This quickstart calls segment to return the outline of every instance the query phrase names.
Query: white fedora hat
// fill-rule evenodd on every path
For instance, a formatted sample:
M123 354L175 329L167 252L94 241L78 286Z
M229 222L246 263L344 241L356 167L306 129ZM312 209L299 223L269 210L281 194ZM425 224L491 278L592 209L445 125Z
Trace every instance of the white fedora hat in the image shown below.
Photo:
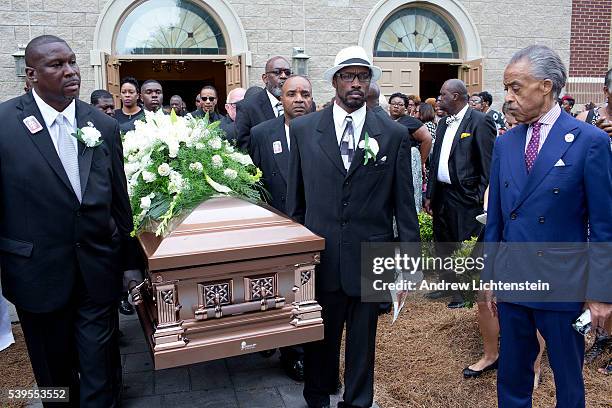
M346 67L353 66L361 66L368 67L372 73L372 81L377 81L380 77L382 72L380 68L372 64L372 61L368 54L363 47L357 46L350 46L339 51L334 62L334 67L327 69L324 73L324 79L331 82L335 74L340 70Z

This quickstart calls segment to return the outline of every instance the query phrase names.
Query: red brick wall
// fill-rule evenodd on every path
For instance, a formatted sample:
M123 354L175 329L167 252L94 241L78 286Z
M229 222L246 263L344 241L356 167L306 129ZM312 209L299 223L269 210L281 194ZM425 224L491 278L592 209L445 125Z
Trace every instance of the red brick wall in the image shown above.
M612 15L612 0L572 0L572 14L570 48L570 63L569 76L574 77L602 77L608 69Z

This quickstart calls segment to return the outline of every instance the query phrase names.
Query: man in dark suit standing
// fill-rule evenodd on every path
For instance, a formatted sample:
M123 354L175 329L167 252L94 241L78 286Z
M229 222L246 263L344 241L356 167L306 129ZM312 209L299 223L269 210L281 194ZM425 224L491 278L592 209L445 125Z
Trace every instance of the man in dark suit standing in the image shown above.
M3 293L17 308L38 387L70 387L70 406L95 407L113 407L118 405L120 391L119 358L116 305L121 291L122 271L139 267L137 242L129 236L133 228L131 210L127 193L118 123L93 107L79 100L80 75L74 54L65 41L57 37L46 35L32 39L25 50L26 73L32 85L32 92L0 104L0 118L3 124L0 136L0 262ZM81 141L72 136L80 128L85 136Z
M270 204L282 213L286 213L286 205L287 183L290 151L289 124L294 118L305 115L311 111L312 99L312 85L306 77L300 76L291 76L285 82L282 88L281 101L283 105L284 112L283 116L260 123L251 130L250 143L250 154L255 165L262 170L264 187L270 195ZM297 381L303 381L303 349L301 345L280 348L281 363L288 376Z
M575 119L558 107L557 98L566 83L567 76L564 64L556 53L546 46L534 45L519 51L511 58L503 77L508 111L520 124L497 139L492 159L487 220L485 232L486 258L483 280L501 281L509 284L526 281L547 283L551 286L545 291L523 292L496 291L499 303L493 303L492 292L488 290L486 298L490 312L498 315L501 335L497 387L499 407L510 408L531 407L534 376L533 365L539 350L536 331L544 337L556 388L556 408L585 408L585 392L583 375L584 337L571 327L585 309L590 310L592 331L596 333L609 333L612 314L612 259L610 247L612 239L612 156L608 134L595 127Z
M317 299L323 310L324 340L305 345L305 376L304 397L310 407L329 407L331 393L336 391L339 369L339 355L343 329L346 322L345 390L341 407L371 407L373 399L375 338L379 303L361 302L361 242L393 242L393 219L395 215L400 241L419 242L419 232L412 187L410 142L403 127L383 118L366 108L366 97L370 82L379 79L381 72L362 47L353 46L341 50L336 57L335 66L325 72L325 79L330 81L336 90L335 104L323 110L293 120L290 125L291 158L289 168L287 214L326 239L326 248L321 254L321 262L316 271ZM369 134L368 163L365 163L365 134Z
M440 92L440 107L449 114L440 121L436 133L436 143L433 152L424 208L433 218L433 227L436 255L443 258L451 255L461 242L479 234L482 226L475 217L483 212L484 194L488 185L489 171L493 146L496 135L496 129L492 120L484 114L468 107L468 91L463 82L457 79L451 79L444 83ZM459 308L464 306L464 301L458 291L453 293L448 308ZM455 271L441 271L441 278L447 282L457 282ZM446 292L434 292L428 295L433 298L445 296Z
M237 145L242 150L249 150L249 139L251 128L264 121L279 117L283 114L283 108L280 99L282 86L287 78L291 75L291 70L289 62L283 57L279 56L274 56L268 60L265 66L265 72L262 76L262 80L265 85L265 90L245 99L241 102L237 104L236 121L236 126L238 138Z

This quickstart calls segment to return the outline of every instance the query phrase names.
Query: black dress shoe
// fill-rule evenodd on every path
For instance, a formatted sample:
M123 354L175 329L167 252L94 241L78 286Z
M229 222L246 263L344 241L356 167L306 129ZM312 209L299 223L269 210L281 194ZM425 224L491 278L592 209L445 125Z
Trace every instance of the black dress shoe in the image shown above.
M298 357L296 358L281 358L281 362L283 369L289 378L294 379L292 380L300 382L304 381L304 366L303 357Z
M434 300L443 298L449 296L448 292L441 290L435 290L424 295L425 298Z
M447 304L447 308L452 309L457 309L466 307L466 303L463 301L453 301Z
M129 303L128 298L126 293L122 298L118 309L121 314L126 315L130 315L134 314L134 310L133 306Z
M473 370L468 367L470 366L466 367L463 371L463 374L464 378L475 378L488 371L497 369L498 367L498 360L495 361L495 362L486 367L481 370Z

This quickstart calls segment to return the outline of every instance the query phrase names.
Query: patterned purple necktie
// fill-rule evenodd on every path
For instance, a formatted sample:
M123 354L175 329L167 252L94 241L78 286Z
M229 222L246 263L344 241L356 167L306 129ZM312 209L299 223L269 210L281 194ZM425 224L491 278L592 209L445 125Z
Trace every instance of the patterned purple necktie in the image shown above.
M543 123L537 122L532 125L532 133L531 138L527 146L525 153L525 162L528 174L533 167L535 161L538 154L539 145L540 141L540 132L542 124Z

